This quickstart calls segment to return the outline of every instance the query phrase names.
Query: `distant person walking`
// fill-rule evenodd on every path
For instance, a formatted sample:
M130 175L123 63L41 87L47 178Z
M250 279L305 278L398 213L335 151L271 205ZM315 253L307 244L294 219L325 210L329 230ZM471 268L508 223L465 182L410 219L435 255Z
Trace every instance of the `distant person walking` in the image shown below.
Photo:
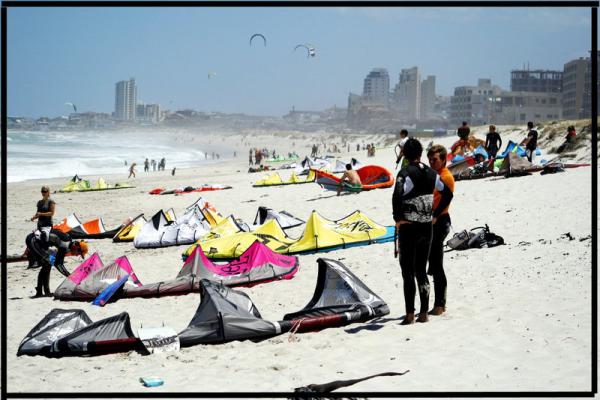
M502 146L502 140L498 132L496 132L496 128L494 124L489 126L489 131L486 136L485 148L488 153L489 157L494 158L496 157L497 153Z
M537 147L538 132L534 128L534 124L530 120L527 124L528 133L526 137L521 143L521 145L525 145L526 153L528 161L534 164L535 154Z
M151 161L151 165L153 169L153 171L156 171L157 164L156 160L152 159Z
M172 170L171 175L174 176L175 176L176 168L175 166Z
M144 172L148 172L149 170L149 161L147 157L144 162Z
M408 139L408 132L406 129L402 129L399 134L400 135L400 139L398 145L395 147L398 149L396 163L396 168L400 163L400 168L404 168L408 164L408 160L404 157L403 150L404 146Z
M252 147L249 151L249 165L252 166L253 164L253 159L252 155L253 151Z
M449 213L449 204L440 212L439 216L432 219L433 226L431 246L429 254L429 263L428 274L433 276L434 292L434 302L433 309L428 313L431 315L440 315L445 311L446 303L447 281L443 266L444 245L444 241L450 231L451 221ZM444 146L436 144L429 149L427 155L430 166L439 176L442 182L453 194L455 185L454 178L446 166L446 161L447 151ZM441 192L435 191L433 201L433 208L435 211L442 200Z
M129 174L128 179L132 177L133 175L134 179L136 177L135 170L136 163L134 162L133 162L130 167L129 170Z
M398 235L400 262L402 272L406 315L402 325L412 324L415 319L415 296L417 289L415 278L417 282L420 301L420 311L417 322L428 322L429 295L430 287L426 269L432 237L432 221L440 216L443 210L447 208L452 198L452 193L434 170L420 162L423 149L421 144L417 139L411 138L404 144L404 155L409 159L409 164L398 173L392 199L393 215ZM433 210L434 190L441 192L441 200Z

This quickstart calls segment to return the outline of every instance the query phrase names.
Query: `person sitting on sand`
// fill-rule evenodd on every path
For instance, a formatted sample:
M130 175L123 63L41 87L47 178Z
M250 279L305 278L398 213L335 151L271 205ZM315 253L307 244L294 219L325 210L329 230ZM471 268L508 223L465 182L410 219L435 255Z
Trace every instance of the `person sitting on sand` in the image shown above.
M136 164L137 163L133 162L130 167L129 172L129 174L128 179L132 177L133 175L134 179L136 177L135 172L135 168Z
M362 183L360 177L356 171L352 169L352 165L350 164L346 164L346 170L343 175L340 182L337 192L337 196L340 196L340 193L343 188L344 184L344 182L348 182L349 184L356 185L361 185Z
M574 126L569 126L567 129L567 134L565 137L565 142L557 148L557 153L561 153L568 147L572 146L575 141L576 135L576 130Z

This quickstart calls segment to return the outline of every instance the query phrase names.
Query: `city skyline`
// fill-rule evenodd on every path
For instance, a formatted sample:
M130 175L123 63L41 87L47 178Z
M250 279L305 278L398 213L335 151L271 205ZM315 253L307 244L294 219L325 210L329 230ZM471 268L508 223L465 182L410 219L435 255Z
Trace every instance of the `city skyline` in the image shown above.
M455 87L474 84L480 78L490 78L494 84L509 89L510 71L529 64L530 69L561 70L569 60L589 56L591 20L588 8L392 8L361 8L347 7L325 8L215 8L53 9L29 8L9 10L7 29L8 114L29 117L64 115L70 112L65 102L77 103L78 111L114 112L114 83L134 77L138 87L138 100L147 104L157 103L168 109L184 109L280 116L292 109L320 110L333 106L346 107L349 92L361 94L364 77L374 68L386 68L393 88L401 71L417 65L423 77L436 75L436 95L451 96ZM315 58L293 49L298 43L310 43L316 48ZM265 34L267 45L255 40L250 47L249 38L254 33Z

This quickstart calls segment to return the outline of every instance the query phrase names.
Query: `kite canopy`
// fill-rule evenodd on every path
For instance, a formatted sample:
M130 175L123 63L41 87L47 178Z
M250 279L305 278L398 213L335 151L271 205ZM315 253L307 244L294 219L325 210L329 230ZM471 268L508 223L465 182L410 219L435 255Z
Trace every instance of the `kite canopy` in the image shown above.
M258 37L262 38L265 48L267 44L267 41L265 37L265 36L259 33L255 33L250 37L249 44L252 45L252 42L254 38Z
M179 334L180 343L182 347L192 346L198 344L209 344L222 343L235 340L261 340L281 333L281 329L278 323L263 320L258 310L246 294L236 290L228 288L221 284L204 279L200 281L201 302L187 328Z
M201 302L191 322L179 335L181 346L190 346L198 344L211 344L237 340L262 340L288 331L305 332L346 325L352 323L361 322L388 314L389 309L386 303L373 292L340 262L332 260L318 258L319 271L315 291L308 305L301 310L284 316L284 320L277 322L264 321L256 307L245 293L228 288L222 284L203 279L200 284Z
M118 232L122 230L123 226L120 226L111 230L106 230L102 218L93 219L82 224L79 219L74 213L65 218L58 224L53 226L53 228L69 234L72 239L92 239L113 238Z
M331 168L331 164L329 160L322 158L312 158L307 156L300 164L295 167L294 172L299 175L308 174L312 169L319 170L328 170Z
M94 253L74 270L58 287L54 292L54 298L62 300L73 300L86 301L95 299L106 287L126 276L129 276L126 285L141 286L141 283L133 270L129 261L126 256L122 256L114 260L111 264L104 266L98 254Z
M533 169L532 163L527 160L527 158L518 156L518 154L514 152L509 152L507 156L503 160L498 172L499 175L514 176L525 175L530 174L529 170Z
M240 232L225 236L215 237L211 239L204 238L188 248L183 255L184 259L189 256L197 245L201 245L209 258L214 259L232 259L237 257L247 249L254 241L258 240L274 251L280 254L289 254L308 253L333 250L376 243L381 243L393 240L394 232L394 226L387 227L377 224L359 210L337 221L328 220L320 216L317 212L313 211L300 238L295 240L286 235L276 219L268 221L252 232Z
M373 292L341 262L320 257L317 261L319 270L316 287L312 298L302 310L284 315L284 320L289 321L298 326L298 331L302 332L321 329L334 326L340 326L355 322L359 322L389 314L389 308L385 302Z
M91 320L83 310L70 310L54 309L45 316L27 335L20 344L17 356L24 355L42 355L54 357L110 353L118 351L128 351L134 349L139 342L132 332L129 316L126 312L95 322Z
M390 171L383 167L375 165L368 165L361 168L356 171L361 179L361 185L355 185L344 182L342 184L342 191L361 191L391 187L394 183L394 179ZM319 185L328 190L332 190L337 191L341 183L341 178L329 173L322 171L316 171L317 176L316 181Z
M140 215L131 220L130 222L123 226L121 228L115 235L113 238L113 242L128 242L133 241L136 235L138 234L142 227L147 221L144 216L144 214L140 214Z
M108 184L103 178L99 178L95 185L92 185L89 180L81 179L76 175L68 181L63 188L58 191L61 192L77 192L90 191L111 190L118 189L133 188L133 186L127 183L117 183L113 185Z
M342 173L346 171L346 167L347 163L352 165L352 169L357 170L363 167L364 165L359 161L354 158L352 158L350 162L345 162L341 160L336 160L336 164L334 168L331 171L331 173Z
M274 219L277 220L282 229L286 229L291 228L302 225L305 221L299 219L293 216L285 211L281 211L277 212L270 208L259 206L258 210L253 223L254 228L263 224L266 222Z
M302 179L298 177L295 170L287 181L283 181L281 177L277 172L270 175L264 177L258 181L253 184L253 187L274 186L296 184L300 184L313 182L315 179L315 173L311 170L306 178Z

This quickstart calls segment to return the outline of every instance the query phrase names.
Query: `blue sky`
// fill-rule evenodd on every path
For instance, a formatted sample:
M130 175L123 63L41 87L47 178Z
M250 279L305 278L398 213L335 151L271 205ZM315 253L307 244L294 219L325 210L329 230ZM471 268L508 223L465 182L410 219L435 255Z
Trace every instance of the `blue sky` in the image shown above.
M438 95L451 95L455 86L476 84L478 78L491 78L493 83L509 90L511 71L529 63L530 69L561 69L568 60L588 55L591 43L591 11L586 8L359 8L352 7L320 8L162 8L9 8L7 27L8 115L30 117L67 115L70 111L65 102L74 102L80 111L113 112L115 82L135 77L138 87L138 100L172 109L189 108L206 111L239 112L261 115L283 115L291 109L320 110L334 105L346 107L349 92L362 93L363 80L372 68L381 67L388 69L392 88L396 84L401 69L418 66L422 76L436 75ZM307 58L305 52L292 50L298 43L313 43L316 49L316 58ZM248 40L254 32L267 36L267 48L257 39L251 47ZM208 79L208 71L218 74Z

